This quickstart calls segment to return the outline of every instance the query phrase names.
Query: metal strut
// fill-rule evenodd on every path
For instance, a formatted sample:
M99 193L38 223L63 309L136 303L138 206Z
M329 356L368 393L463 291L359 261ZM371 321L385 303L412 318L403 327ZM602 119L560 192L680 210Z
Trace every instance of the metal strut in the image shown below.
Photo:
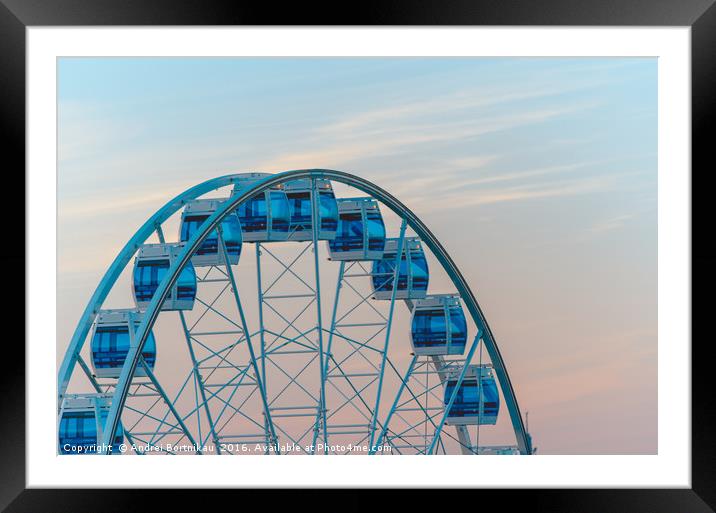
M224 241L222 233L221 225L217 225L217 232L218 240L222 251L231 288L239 313L246 343L250 354L251 361L251 365L254 371L257 385L260 393L266 419L272 439L271 443L274 448L276 454L280 454L279 449L278 442L274 428L268 403L265 390L263 386L261 375L259 371L248 328L235 280Z
M476 349L480 342L481 335L483 335L479 329L472 344L462 369L459 375L454 389L447 404L445 406L443 414L437 428L430 446L426 452L426 454L432 454L436 445L453 404L457 396L464 378L467 372L469 365L472 360Z
M319 412L323 429L324 446L327 446L327 428L325 390L325 357L323 347L323 336L322 313L319 266L319 260L318 235L321 224L319 205L318 191L316 187L316 179L312 177L311 182L312 222L312 240L314 256L315 286L317 321L320 375L320 387ZM312 447L315 449L320 425L316 425L314 434Z
M376 401L370 426L370 430L369 449L372 449L375 437L376 424L379 410L382 387L386 360L389 346L392 323L396 296L398 285L405 235L407 224L406 220L402 219L395 263L388 320L386 328L386 333L382 359L379 374L379 380Z
M220 444L213 419L207 399L203 381L199 372L198 365L191 340L191 335L188 329L184 312L180 310L178 313L187 344L188 349L192 363L195 380L200 393L209 425L213 441L218 454L221 454L221 444ZM165 243L165 237L161 225L157 225L156 230L157 236L160 243ZM201 440L201 433L199 430L199 437ZM197 403L197 408L200 406Z

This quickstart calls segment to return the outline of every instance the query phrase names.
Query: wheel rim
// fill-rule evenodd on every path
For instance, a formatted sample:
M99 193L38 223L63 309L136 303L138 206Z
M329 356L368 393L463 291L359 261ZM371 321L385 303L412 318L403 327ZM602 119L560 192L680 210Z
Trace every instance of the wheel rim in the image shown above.
M163 401L166 415L155 418L165 439L178 436L200 447L214 444L215 450L228 441L274 447L280 442L299 452L319 453L338 452L325 447L344 439L371 445L387 442L397 453L430 453L446 451L446 441L453 440L460 453L477 453L475 437L466 427L443 426L449 399L442 397L446 378L471 379L467 364L490 358L505 403L519 453L531 454L531 442L525 430L512 385L493 336L473 294L454 262L427 227L406 207L386 191L358 177L335 170L297 170L265 176L225 202L184 245L145 311L117 383L108 385L111 396L102 442L109 441L121 418L128 441L132 435L132 424L125 421L141 389ZM204 337L219 336L188 320L182 311L179 316L192 369L178 395L166 392L151 371L149 382L140 382L135 369L145 367L139 355L160 314L160 308L180 273L204 241L240 205L252 197L281 184L299 179L332 181L354 187L384 205L401 220L401 245L407 228L413 231L445 270L475 327L461 365L445 366L461 359L441 356L416 356L395 364L390 354L394 311L404 302L410 310L413 301L389 298L388 317L377 321L379 345L364 347L340 325L341 292L352 287L349 281L369 273L365 262L333 262L339 268L329 317L323 320L321 289L332 288L319 279L327 262L320 257L320 233L312 232L310 241L285 243L294 253L294 257L278 256L274 245L255 243L259 330L252 330L244 315L242 286L235 283L232 266L212 267L198 279L199 286L224 287L222 294L230 289L237 313L225 320L233 320L235 331L214 329L226 336L237 336L236 343L214 351L214 357L227 365L210 371L201 365L207 362L196 348L213 350ZM58 376L59 408L75 366L86 368L79 356L88 333L105 298L139 247L156 231L163 242L162 224L191 200L220 187L230 186L242 178L241 174L224 176L195 186L168 203L149 219L120 252L95 292L76 329ZM296 302L303 293L308 303L302 314L314 308L315 331L302 331L296 320L284 319L293 336L269 326L265 316L279 299ZM282 272L279 278L290 277L307 289L290 294L270 294L272 285L266 290L267 267L261 261L269 258ZM306 347L308 362L302 368L298 352L272 348L277 344L308 346L309 335L315 335L314 346ZM291 269L301 259L313 258L313 285ZM360 356L371 372L344 373L342 361ZM221 424L228 410L232 418L241 417L257 431L249 432L247 425L227 435L228 424ZM310 404L301 404L295 396L285 405L281 401L289 391L303 390ZM423 420L417 425L406 418L411 401L415 412L422 408ZM182 395L193 380L195 407L187 406ZM207 295L201 307L221 317ZM319 218L319 202L311 202L313 219ZM146 408L135 413L146 419L155 416ZM340 420L349 409L359 421ZM208 381L221 373L231 375L222 382ZM290 364L277 364L280 350L283 358L292 357ZM310 374L314 386L310 391L302 380ZM248 401L261 403L258 412L247 407ZM244 242L242 261L248 256L250 244ZM431 416L429 409L441 404L443 409ZM235 362L224 355L243 352ZM391 392L388 375L396 381ZM420 394L414 387L423 378ZM159 428L151 442L163 435ZM284 381L271 377L284 374ZM341 347L350 352L341 355Z

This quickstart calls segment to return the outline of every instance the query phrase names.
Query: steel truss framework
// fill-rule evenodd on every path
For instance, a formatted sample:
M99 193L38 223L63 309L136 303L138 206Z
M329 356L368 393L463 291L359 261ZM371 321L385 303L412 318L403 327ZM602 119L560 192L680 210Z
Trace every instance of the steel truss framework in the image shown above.
M445 426L448 414L470 364L483 361L483 349L492 364L504 399L519 453L532 454L532 448L506 368L491 331L468 284L438 240L414 214L389 193L361 178L340 171L316 169L284 172L262 178L221 205L188 240L157 289L135 332L130 331L130 348L118 379L101 379L94 376L80 353L99 310L122 272L142 244L154 235L164 243L163 223L193 199L235 183L241 175L227 175L204 182L175 197L147 220L120 252L94 292L74 332L58 374L58 409L77 366L97 392L111 396L109 411L100 432L101 447L107 447L121 420L127 442L137 445L136 453L175 452L172 448L188 442L198 453L239 453L244 445L254 445L266 454L297 453L322 454L350 451L365 446L369 455L383 452L387 446L392 454L484 453L479 443L479 423L474 438L466 426ZM395 271L384 278L395 285L406 231L410 228L430 250L455 286L477 330L464 356L413 356L397 362L393 321L402 302L410 312L412 301L396 299L396 285L389 301L371 301L369 261L343 261L333 264L339 268L329 318L322 313L322 287L326 287L317 230L306 243L254 243L255 253L258 328L251 333L240 287L230 263L197 268L197 299L192 311L165 312L165 316L178 315L178 334L190 370L179 388L170 395L142 356L142 349L159 316L160 308L186 264L210 233L216 233L223 262L229 262L220 224L237 206L263 191L298 178L309 178L315 194L317 178L356 187L392 210L401 220ZM448 374L457 377L457 386L449 398L442 396ZM312 194L313 220L319 219L319 205ZM244 243L241 260L250 258L250 243ZM146 377L135 375L137 367L143 369Z

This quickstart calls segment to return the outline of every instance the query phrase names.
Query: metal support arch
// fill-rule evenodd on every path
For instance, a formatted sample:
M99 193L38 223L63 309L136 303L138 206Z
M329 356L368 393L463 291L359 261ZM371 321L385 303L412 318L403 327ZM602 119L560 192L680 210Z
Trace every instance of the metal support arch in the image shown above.
M105 429L105 440L116 428L122 407L126 399L130 379L138 362L138 356L159 313L159 307L164 301L180 272L203 241L236 207L256 194L287 181L303 178L321 178L346 184L362 191L381 202L406 221L408 225L428 247L448 274L476 324L483 333L483 340L496 372L508 409L520 452L524 454L531 454L532 448L505 365L488 324L471 289L453 261L437 239L414 213L389 193L368 181L341 171L322 169L307 169L278 173L256 181L251 187L228 200L208 218L186 244L157 290L137 331L138 343L128 354L120 376L107 420L110 429ZM64 394L85 338L100 307L117 279L136 251L157 227L190 200L216 189L235 183L240 175L234 174L216 178L194 186L170 201L145 222L119 253L96 289L79 322L62 363L58 377L58 404Z

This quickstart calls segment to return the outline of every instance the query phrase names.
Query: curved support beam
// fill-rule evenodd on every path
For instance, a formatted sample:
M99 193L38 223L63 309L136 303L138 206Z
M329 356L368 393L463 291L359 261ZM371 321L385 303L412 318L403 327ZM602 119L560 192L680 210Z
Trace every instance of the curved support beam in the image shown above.
M105 428L105 433L113 433L126 398L129 382L128 378L134 373L140 353L149 332L159 313L159 306L163 303L179 273L203 241L236 207L256 194L287 181L303 178L322 178L342 183L357 188L378 200L404 219L431 251L448 274L476 324L483 334L483 340L496 372L508 409L520 452L524 454L531 454L532 448L505 365L488 324L468 284L451 258L437 239L414 213L388 192L366 180L341 171L318 169L308 169L283 172L258 180L250 188L231 198L212 214L186 244L157 290L137 331L139 342L128 354L115 393L107 420L109 429ZM200 184L175 197L146 222L125 246L108 270L89 303L74 334L58 376L58 390L60 399L64 393L75 362L98 310L119 275L139 247L163 221L167 219L189 200L221 187L232 184L241 175L227 175Z

